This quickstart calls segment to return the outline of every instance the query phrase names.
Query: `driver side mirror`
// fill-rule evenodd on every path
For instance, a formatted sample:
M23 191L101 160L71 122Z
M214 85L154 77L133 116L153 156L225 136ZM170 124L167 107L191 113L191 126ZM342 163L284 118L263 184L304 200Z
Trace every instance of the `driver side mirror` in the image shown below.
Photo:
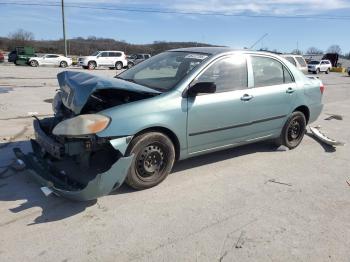
M189 87L189 88L187 92L188 96L194 97L195 96L200 93L207 94L215 93L216 91L216 84L213 82L199 82Z

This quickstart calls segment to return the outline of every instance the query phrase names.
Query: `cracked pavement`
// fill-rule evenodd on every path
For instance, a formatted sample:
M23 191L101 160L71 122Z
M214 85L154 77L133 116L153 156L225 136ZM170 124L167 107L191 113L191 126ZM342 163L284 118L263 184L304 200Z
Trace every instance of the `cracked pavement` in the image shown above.
M52 98L57 87L56 74L63 69L42 67L36 68L8 66L0 66L0 261L148 261L349 261L350 231L350 186L345 182L350 180L350 151L348 145L334 149L321 144L308 133L299 148L289 151L275 151L268 142L223 151L179 162L175 166L172 173L162 184L149 190L135 191L125 186L108 196L89 202L72 202L53 196L45 197L36 183L26 176L27 171L4 170L14 159L12 148L19 145L26 151L31 150L28 141L33 135L29 112L42 116L51 115L51 105L44 101ZM321 125L327 136L350 143L350 77L339 74L319 75L326 87L324 98L325 107L320 119L312 126ZM90 73L114 76L115 70L95 70ZM329 114L343 115L343 120L325 120Z

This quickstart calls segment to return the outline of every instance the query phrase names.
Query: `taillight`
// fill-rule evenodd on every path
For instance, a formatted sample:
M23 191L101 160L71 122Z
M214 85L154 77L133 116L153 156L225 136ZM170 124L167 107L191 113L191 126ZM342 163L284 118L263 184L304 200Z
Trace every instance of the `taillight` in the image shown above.
M323 82L320 86L320 90L321 94L323 94L325 89L325 85L324 87Z

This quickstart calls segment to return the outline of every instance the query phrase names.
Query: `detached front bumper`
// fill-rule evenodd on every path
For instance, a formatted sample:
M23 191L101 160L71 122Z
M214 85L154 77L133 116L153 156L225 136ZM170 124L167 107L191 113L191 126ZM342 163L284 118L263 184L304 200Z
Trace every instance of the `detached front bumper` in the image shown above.
M91 166L87 167L81 167L75 162L79 155L70 156L66 154L58 159L53 157L52 152L48 153L45 149L49 146L43 143L48 143L52 138L48 136L45 137L45 133L40 127L36 121L34 127L37 139L31 140L33 152L25 154L18 148L14 149L15 156L24 162L30 174L39 184L52 190L55 194L71 200L84 201L95 199L108 194L115 189L121 186L127 175L134 156L123 156L119 151L115 158L108 160L106 156L111 155L112 151L116 151L111 144L106 152L93 154L90 158ZM85 151L80 153L84 155Z

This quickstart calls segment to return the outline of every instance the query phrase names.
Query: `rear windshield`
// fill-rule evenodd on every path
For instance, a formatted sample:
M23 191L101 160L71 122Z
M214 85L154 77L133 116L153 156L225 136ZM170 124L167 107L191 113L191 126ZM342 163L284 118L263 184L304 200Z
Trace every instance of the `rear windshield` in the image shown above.
M310 64L314 64L315 65L320 64L320 61L312 61L308 63Z
M306 63L304 59L301 57L295 57L295 58L299 64L300 66L305 67L306 67Z

